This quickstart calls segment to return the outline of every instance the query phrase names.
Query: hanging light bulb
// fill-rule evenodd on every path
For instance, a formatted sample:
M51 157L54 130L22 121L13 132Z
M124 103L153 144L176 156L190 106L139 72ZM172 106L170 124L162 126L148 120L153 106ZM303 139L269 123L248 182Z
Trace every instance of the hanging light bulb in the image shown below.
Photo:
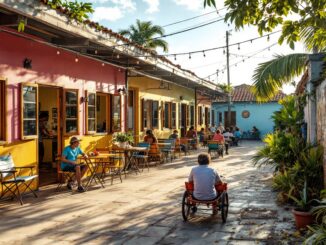
M225 56L225 49L223 49L223 53Z
M98 54L98 52L99 51L95 50L95 54Z
M174 60L176 61L177 60L177 56L175 54L174 56Z
M141 63L137 60L136 63L137 64Z
M59 50L55 53L58 55L60 55L60 51Z
M191 53L189 53L189 59L191 59Z
M270 41L270 36L268 34L267 39L267 41Z
M240 50L240 43L238 43L238 50Z
M76 56L75 61L77 64L79 61L79 60Z
M103 68L105 65L105 63L102 63Z
M206 57L205 51L203 51L203 57Z
M250 42L252 43L253 41L251 38Z
M116 57L118 58L116 59L120 59L120 55L118 53Z

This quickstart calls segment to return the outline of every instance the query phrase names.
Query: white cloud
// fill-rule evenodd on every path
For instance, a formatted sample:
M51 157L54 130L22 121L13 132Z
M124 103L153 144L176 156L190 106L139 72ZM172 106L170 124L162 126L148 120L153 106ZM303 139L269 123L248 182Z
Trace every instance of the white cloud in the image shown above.
M203 8L203 0L174 0L174 2L178 5L185 6L187 9L195 11L196 10L202 10Z
M151 14L159 11L159 0L143 0L143 2L147 3L149 6L147 10L146 11L146 12Z
M135 11L136 9L136 3L132 0L106 0L111 2L114 4L118 7L122 9L122 11ZM101 0L104 1L105 1L105 0Z
M120 8L116 7L96 7L92 17L92 20L98 22L102 20L117 21L115 20L121 19L124 15Z

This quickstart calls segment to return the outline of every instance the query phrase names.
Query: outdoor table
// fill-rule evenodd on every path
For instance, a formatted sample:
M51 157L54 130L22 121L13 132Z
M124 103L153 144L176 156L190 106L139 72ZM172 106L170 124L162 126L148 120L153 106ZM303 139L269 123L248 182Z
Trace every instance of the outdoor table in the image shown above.
M83 158L90 172L90 176L85 186L86 191L93 181L95 181L95 183L99 182L103 189L104 187L105 189L104 182L104 177L103 171L105 171L106 164L108 163L110 157L115 156L118 154L104 153L100 153L102 154L91 156L86 157L88 158ZM102 171L99 175L99 168L102 167Z
M135 171L136 173L140 171L135 161L133 161L133 153L137 152L141 152L145 153L149 151L150 150L146 147L129 147L125 148L119 148L125 152L125 157L126 163L124 171L125 169L125 171L130 169Z

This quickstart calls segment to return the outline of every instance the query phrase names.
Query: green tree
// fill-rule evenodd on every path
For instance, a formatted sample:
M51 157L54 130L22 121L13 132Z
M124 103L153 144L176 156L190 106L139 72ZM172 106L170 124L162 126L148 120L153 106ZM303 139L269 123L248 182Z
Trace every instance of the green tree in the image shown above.
M164 30L161 26L155 25L150 21L140 21L138 18L135 25L131 25L128 29L120 30L119 33L124 36L128 38L133 42L143 46L150 49L156 50L157 47L162 48L164 52L168 52L168 43L164 40L157 38L164 35Z
M238 30L247 25L256 25L261 36L265 32L271 32L276 28L282 26L282 32L278 42L281 44L286 40L290 47L294 49L294 43L299 41L303 42L308 52L306 53L298 53L287 55L276 55L272 60L259 64L254 73L253 78L254 84L253 91L257 98L262 101L266 101L276 95L279 90L284 84L291 83L294 77L299 76L304 71L307 58L310 53L324 53L326 50L326 0L258 0L225 0L225 6L229 9L224 20L233 22ZM217 7L215 0L204 0L204 5L213 6Z

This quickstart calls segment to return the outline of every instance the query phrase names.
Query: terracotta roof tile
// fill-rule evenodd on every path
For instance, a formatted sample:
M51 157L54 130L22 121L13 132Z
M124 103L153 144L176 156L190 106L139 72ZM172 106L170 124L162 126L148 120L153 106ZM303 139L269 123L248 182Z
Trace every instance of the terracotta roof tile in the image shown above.
M242 85L236 86L233 89L232 94L231 92L233 102L256 102L257 100L253 93L251 91L252 86L251 85L243 84ZM280 92L272 99L268 102L275 102L285 97L287 95L282 92L283 91L278 91ZM222 101L219 102L225 102L228 100L226 99Z

